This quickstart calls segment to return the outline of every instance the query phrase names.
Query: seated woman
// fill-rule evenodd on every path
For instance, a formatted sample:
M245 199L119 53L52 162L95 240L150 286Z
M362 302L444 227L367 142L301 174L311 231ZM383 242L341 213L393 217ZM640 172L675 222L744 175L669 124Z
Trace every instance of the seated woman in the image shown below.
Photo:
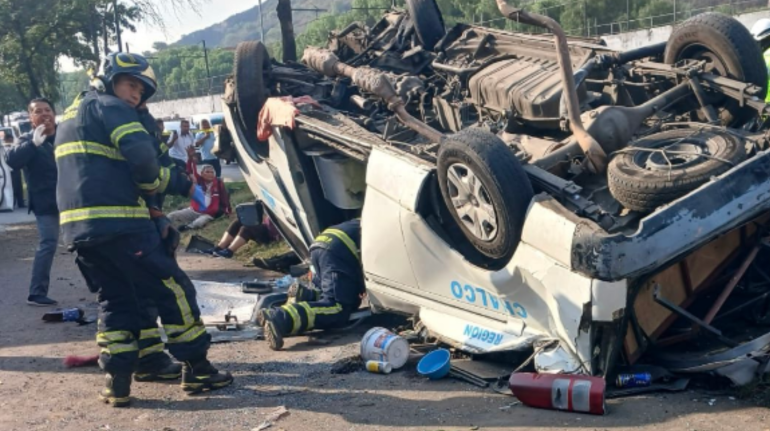
M168 217L173 224L180 225L179 230L180 232L192 229L199 229L203 227L211 221L223 215L229 215L231 211L228 194L223 181L217 178L213 165L202 165L200 174L198 174L193 158L189 157L187 165L187 170L193 177L204 193L203 205L197 200L191 198L190 207L169 213Z
M223 235L219 243L214 249L208 250L215 256L226 258L232 258L235 252L246 244L251 240L259 244L267 244L276 241L280 238L280 234L267 216L264 216L261 224L254 226L243 226L239 220L234 220Z

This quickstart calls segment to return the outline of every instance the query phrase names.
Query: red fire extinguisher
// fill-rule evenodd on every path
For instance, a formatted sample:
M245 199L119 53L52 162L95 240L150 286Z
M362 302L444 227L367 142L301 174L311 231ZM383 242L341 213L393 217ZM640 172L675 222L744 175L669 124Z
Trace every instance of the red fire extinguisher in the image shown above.
M605 380L599 377L576 375L554 374L516 373L509 378L509 386L515 396L524 404L535 408L553 409L601 415L605 414Z

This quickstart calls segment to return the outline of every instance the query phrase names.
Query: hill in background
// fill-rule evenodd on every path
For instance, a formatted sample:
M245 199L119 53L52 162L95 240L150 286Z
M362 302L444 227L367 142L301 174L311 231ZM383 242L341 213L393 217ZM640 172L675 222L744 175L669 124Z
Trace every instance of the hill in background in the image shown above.
M208 47L234 47L240 42L250 40L260 40L259 5L234 15L221 22L183 36L171 46L189 46L199 44L201 40L205 40ZM265 0L262 4L265 35L265 44L280 41L281 34L276 12L278 0ZM330 12L337 14L350 10L352 0L292 0L292 9L312 9L317 8L326 9ZM295 34L300 35L309 23L316 19L316 12L294 11L293 19ZM325 13L319 11L319 15Z

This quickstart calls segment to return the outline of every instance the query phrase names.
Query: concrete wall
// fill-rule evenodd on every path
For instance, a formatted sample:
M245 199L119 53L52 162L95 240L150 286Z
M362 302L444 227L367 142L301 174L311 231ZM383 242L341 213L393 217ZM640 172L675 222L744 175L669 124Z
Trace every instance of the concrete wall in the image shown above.
M625 51L653 44L667 41L672 32L673 26L667 26L659 27L614 35L602 36L610 48L621 51ZM735 16L736 19L745 25L749 30L760 18L770 18L770 10L763 10L765 11L754 12Z
M223 94L216 95L157 102L148 104L151 113L157 118L163 118L179 116L181 118L188 118L198 114L206 114L221 111L221 100Z

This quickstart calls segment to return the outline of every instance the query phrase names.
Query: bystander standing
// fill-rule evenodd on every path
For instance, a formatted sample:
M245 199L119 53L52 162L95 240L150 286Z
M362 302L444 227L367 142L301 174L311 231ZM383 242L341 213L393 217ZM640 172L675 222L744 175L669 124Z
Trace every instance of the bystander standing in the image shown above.
M190 131L190 124L188 120L181 120L180 125L180 132L173 131L168 143L169 150L169 154L181 172L186 169L188 158L188 153L187 149L194 146L195 142L195 138Z
M221 178L221 165L219 160L212 152L215 143L216 137L208 119L203 119L201 122L201 131L196 136L195 146L201 150L201 165L210 165L214 168L217 178Z
M29 195L29 210L35 214L40 242L35 254L29 294L27 301L29 305L44 306L57 305L56 301L47 297L50 283L50 274L59 239L59 213L56 199L57 169L54 151L54 144L56 133L55 112L52 104L46 99L39 98L31 101L28 106L33 132L23 134L7 154L7 163L14 170L23 169Z

